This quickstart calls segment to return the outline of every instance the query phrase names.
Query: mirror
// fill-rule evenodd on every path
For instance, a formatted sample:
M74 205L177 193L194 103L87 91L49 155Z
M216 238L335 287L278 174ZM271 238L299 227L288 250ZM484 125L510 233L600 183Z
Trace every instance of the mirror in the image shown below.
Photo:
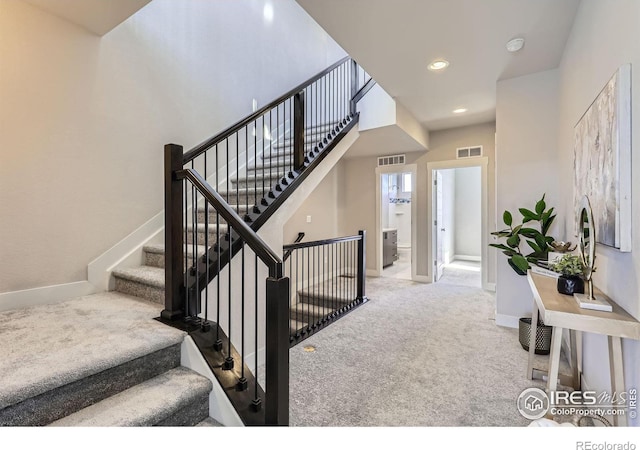
M582 204L578 218L579 238L580 257L584 267L585 293L581 294L576 293L574 296L582 308L595 309L605 311L611 311L611 305L601 296L594 294L592 275L595 270L596 246L596 226L588 197L584 196L582 200Z
M589 298L593 298L593 289L592 276L595 266L595 246L596 242L595 235L595 229L592 211L588 197L584 196L582 200L582 205L579 219L579 239L580 255L584 268L584 279L588 286L588 294Z

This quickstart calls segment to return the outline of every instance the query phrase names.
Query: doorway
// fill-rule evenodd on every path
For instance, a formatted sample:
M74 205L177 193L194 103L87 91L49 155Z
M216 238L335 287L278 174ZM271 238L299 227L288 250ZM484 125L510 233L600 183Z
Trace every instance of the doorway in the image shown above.
M415 252L413 248L415 244L416 186L416 164L381 167L376 168L377 186L377 202L376 206L378 219L376 236L377 242L377 276L411 280L415 277Z
M475 158L471 160L446 161L428 164L428 180L430 189L429 196L432 200L431 208L428 208L430 224L429 242L432 253L431 282L486 288L487 225L486 158Z

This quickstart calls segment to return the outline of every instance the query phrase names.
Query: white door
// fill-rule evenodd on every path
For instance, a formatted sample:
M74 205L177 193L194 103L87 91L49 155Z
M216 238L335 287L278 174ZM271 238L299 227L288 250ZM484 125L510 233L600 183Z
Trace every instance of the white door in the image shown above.
M436 248L436 255L434 275L434 281L438 281L442 277L444 268L444 258L443 254L444 234L445 230L443 216L443 188L442 175L440 171L435 171L434 183L435 199L435 212L436 210L434 226L436 240L435 244Z

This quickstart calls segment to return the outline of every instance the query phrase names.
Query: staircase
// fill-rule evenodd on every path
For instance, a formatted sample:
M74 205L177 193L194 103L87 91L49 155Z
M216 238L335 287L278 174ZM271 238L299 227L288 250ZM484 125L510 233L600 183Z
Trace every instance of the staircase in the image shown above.
M245 217L261 205L282 179L287 177L285 169L293 164L293 150L289 138L278 142L270 149L258 156L260 160L247 166L247 174L230 180L229 190L217 191L240 217ZM165 295L165 245L157 244L144 246L144 264L140 267L117 269L112 272L115 280L115 290L130 295L147 299L164 305ZM219 239L224 239L229 231L226 221L218 215L215 209L210 208L207 223L205 228L205 207L201 205L197 207L197 225L195 234L192 226L187 226L187 241L186 252L188 261L192 260L194 239L196 243L196 253L200 258L205 254L207 237L210 246L215 246ZM320 144L337 125L333 123L305 130L305 143L309 153Z
M180 348L186 333L163 325L152 319L161 311L158 305L116 292L108 292L70 300L62 303L0 313L0 346L4 349L0 364L0 426L153 426L206 425L214 423L209 417L209 396L212 386L208 379L180 365Z
M358 243L358 253L352 245L351 257L357 254L357 282L353 282L347 296L318 294L319 290L335 288L344 277L297 290L292 298L289 278L284 275L282 258L255 234L358 121L354 103L375 83L370 79L359 86L358 65L347 57L258 111L186 153L176 144L165 145L165 245L145 245L142 266L112 270L116 290L70 300L62 303L0 313L0 347L9 351L0 361L0 426L218 426L209 416L211 380L181 365L181 348L187 335L193 340L245 425L288 425L288 348L364 301L364 235L331 240L337 245Z

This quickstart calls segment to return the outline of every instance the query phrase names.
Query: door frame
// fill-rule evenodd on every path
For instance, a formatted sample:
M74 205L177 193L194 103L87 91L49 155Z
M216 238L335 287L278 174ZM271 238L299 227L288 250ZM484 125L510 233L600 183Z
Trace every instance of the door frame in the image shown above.
M434 171L439 170L473 167L480 167L481 171L481 281L483 289L488 290L488 177L488 157L484 156L465 159L440 161L427 163L427 199L431 203L427 210L427 241L431 251L430 253L431 257L427 266L429 271L428 276L430 282L434 282L435 270L435 252L433 227L434 219L434 203L433 175Z
M416 256L417 229L416 225L417 205L417 164L405 164L399 165L380 166L375 168L376 184L376 233L375 237L376 247L376 268L368 274L376 277L382 276L383 270L383 248L381 198L381 177L383 174L396 173L411 173L411 182L412 186L411 197L411 279L415 281L422 281L417 279L416 271L417 267L416 262Z

